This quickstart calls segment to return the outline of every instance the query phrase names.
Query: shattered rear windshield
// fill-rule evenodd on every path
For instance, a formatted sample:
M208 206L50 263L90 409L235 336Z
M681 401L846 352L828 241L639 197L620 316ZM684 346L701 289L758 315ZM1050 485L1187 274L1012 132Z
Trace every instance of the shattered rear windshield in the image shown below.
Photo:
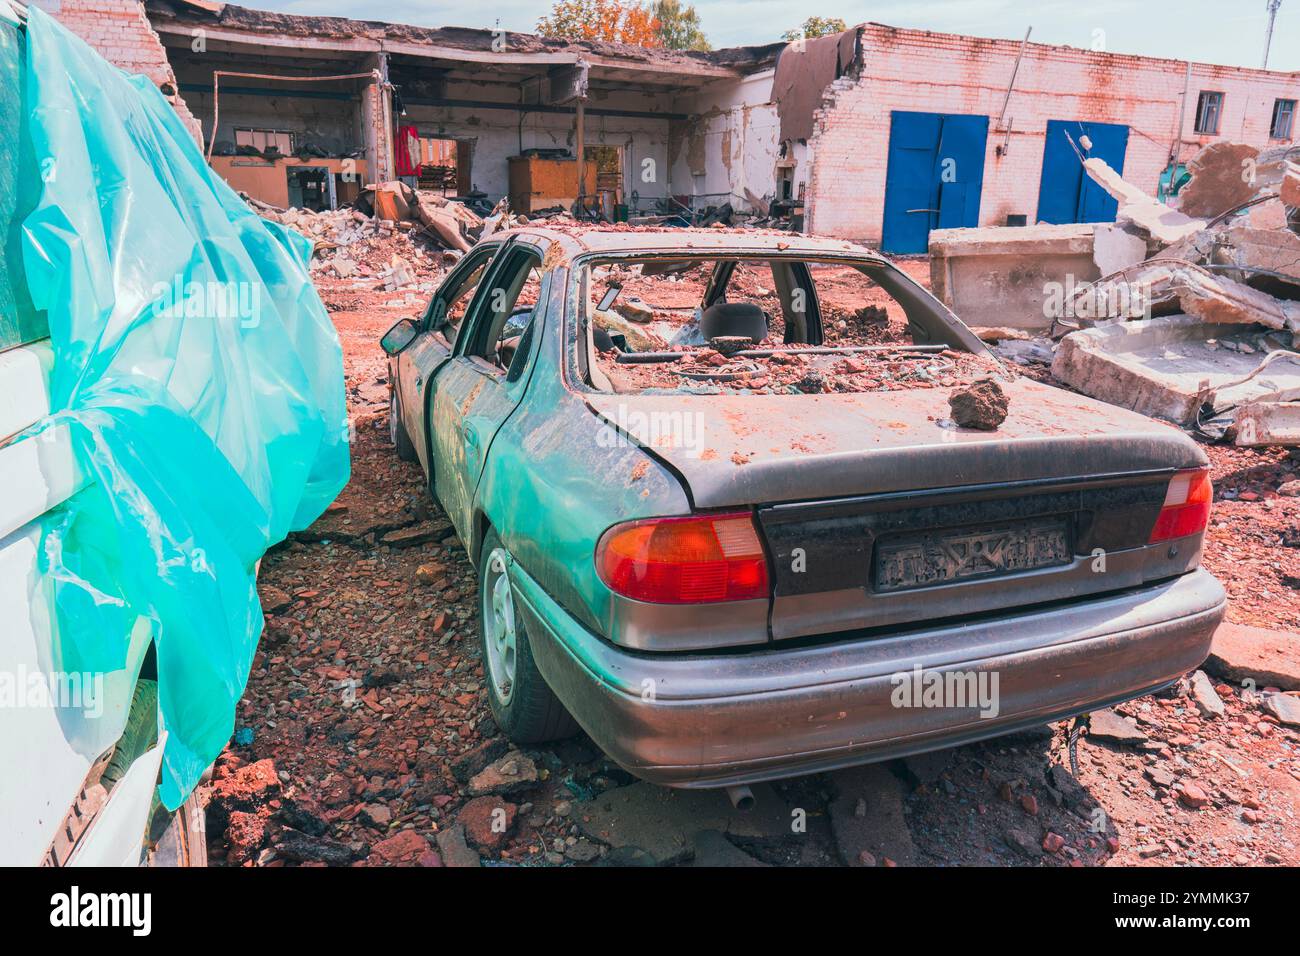
M720 258L707 256L595 260L579 271L580 295L590 355L588 384L600 390L622 393L659 391L709 393L732 391L797 394L872 391L963 384L995 368L989 359L942 345L915 342L904 307L870 274L890 267L873 263L779 257Z

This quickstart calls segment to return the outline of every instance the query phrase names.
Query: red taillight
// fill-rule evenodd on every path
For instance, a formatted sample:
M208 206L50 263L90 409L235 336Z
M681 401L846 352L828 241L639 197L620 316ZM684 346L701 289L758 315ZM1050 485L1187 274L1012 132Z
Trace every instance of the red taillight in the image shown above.
M601 578L614 592L640 601L672 604L735 601L769 597L769 580L765 555L750 513L740 513L642 520L614 526L603 534L596 550L596 567Z
M1171 479L1164 503L1151 532L1149 544L1178 538L1201 532L1207 527L1213 494L1208 468L1176 472Z

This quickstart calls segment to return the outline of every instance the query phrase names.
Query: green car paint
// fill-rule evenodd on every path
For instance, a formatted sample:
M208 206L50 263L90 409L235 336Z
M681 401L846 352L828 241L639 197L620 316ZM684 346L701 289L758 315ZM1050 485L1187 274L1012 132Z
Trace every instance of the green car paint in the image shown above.
M420 360L427 370L421 394L432 486L475 564L488 527L494 528L515 561L565 610L593 632L606 634L612 595L596 573L594 558L598 538L613 524L648 517L690 513L690 502L676 477L648 453L600 419L566 383L566 350L574 345L574 330L565 328L565 309L575 310L577 290L567 265L555 265L543 275L526 364L515 382L505 381L485 364L463 355L428 352ZM544 263L555 258L545 246L535 246ZM398 382L399 394L410 395L409 382ZM465 430L472 430L474 447L466 448ZM472 307L461 336L476 316Z

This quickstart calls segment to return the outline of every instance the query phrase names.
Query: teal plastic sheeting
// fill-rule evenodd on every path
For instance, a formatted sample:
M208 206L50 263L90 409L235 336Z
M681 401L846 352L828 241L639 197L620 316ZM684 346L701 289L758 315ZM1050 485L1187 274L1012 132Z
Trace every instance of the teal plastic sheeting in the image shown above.
M245 686L263 619L255 587L256 564L268 547L316 519L349 479L348 433L340 341L307 273L309 240L258 217L206 164L198 145L160 92L144 77L127 77L34 6L29 8L25 73L29 139L41 182L39 201L22 222L22 260L31 301L46 314L55 357L50 426L69 424L79 463L92 483L45 519L43 570L53 579L58 649L67 671L109 671L124 667L128 633L139 617L148 621L156 644L160 715L168 732L160 795L169 809L178 806L233 733L235 705Z
M0 145L0 235L0 350L35 341L47 336L43 315L35 312L21 280L21 244L18 240L19 225L34 201L39 185L30 151L30 143L23 127L22 77L24 61L24 39L16 24L0 19Z

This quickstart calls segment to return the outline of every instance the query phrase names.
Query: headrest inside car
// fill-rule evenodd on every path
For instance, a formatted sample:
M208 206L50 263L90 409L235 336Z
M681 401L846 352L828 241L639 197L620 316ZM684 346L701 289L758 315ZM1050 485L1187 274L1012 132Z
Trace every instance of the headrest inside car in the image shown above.
M766 315L760 307L751 303L717 303L702 313L699 325L701 334L705 340L727 336L749 337L756 342L762 341L768 334L768 323Z

